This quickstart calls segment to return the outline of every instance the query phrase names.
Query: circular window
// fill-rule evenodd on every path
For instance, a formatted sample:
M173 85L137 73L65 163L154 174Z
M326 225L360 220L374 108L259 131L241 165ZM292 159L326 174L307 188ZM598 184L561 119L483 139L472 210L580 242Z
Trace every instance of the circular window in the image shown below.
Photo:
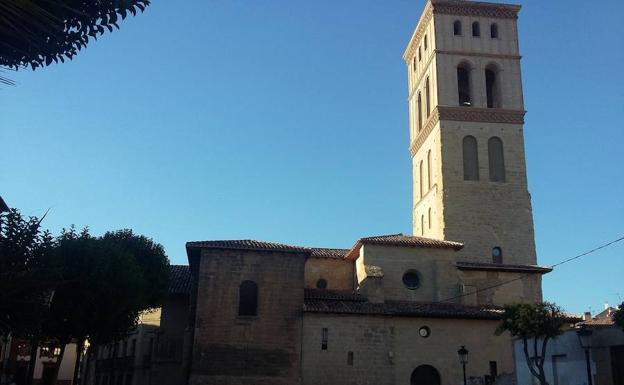
M322 279L318 279L316 283L316 287L319 289L326 289L328 284L326 280L321 278Z
M429 336L431 332L429 327L425 326L424 326L419 329L419 335L424 338L430 337Z
M405 272L402 279L405 286L409 289L417 289L420 285L420 277L418 272L413 270L412 270Z

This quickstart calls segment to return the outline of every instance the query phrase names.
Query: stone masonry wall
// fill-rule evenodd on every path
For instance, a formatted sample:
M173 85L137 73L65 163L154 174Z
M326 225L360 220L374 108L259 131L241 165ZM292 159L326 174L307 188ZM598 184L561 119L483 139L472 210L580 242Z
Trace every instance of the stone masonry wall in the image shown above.
M483 377L489 374L490 362L496 362L498 374L513 373L512 343L508 334L497 336L494 333L499 321L477 320L431 319L426 318L305 313L303 331L304 348L302 354L304 385L409 385L412 372L420 365L431 365L440 373L442 385L456 385L462 382L462 370L457 360L457 351L463 344L470 352L470 361L467 367L467 377ZM322 328L328 328L328 350L321 350ZM430 330L430 337L424 338L419 335L419 328L427 326ZM349 352L353 353L352 366L349 360Z
M325 279L328 285L326 289L335 290L353 290L354 286L354 264L351 260L324 258L310 258L306 261L305 268L305 288L316 288L316 284L319 279Z
M527 186L522 125L469 122L441 122L444 169L444 192L445 238L466 243L465 247L458 254L458 260L488 262L492 262L491 251L494 246L501 246L503 253L503 263L516 264L536 264L536 257L531 202ZM488 139L493 136L501 138L504 148L504 158L506 173L506 182L491 182L489 178L488 155ZM479 169L480 181L464 181L463 173L462 140L467 135L475 136L478 143Z
M301 313L303 304L303 293L305 254L256 251L203 249L200 260L193 354L190 384L242 384L249 385L268 384L300 384ZM243 317L238 315L239 285L244 280L252 280L258 284L258 315L254 317Z

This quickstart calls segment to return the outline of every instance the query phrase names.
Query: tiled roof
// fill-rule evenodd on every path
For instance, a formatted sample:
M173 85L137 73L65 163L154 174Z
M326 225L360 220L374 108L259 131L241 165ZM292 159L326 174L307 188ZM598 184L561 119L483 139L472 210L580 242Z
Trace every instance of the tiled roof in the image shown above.
M306 288L304 294L305 300L327 300L350 301L354 301L365 302L366 298L353 291L343 290L316 289L315 289Z
M186 245L187 250L204 248L275 251L298 253L308 253L310 257L323 258L345 259L356 260L360 247L364 244L371 244L410 247L439 248L447 248L458 250L462 248L463 244L455 242L399 234L378 236L362 238L358 240L352 249L318 248L312 248L269 242L253 240L220 240L187 242Z
M197 248L207 248L230 249L262 250L265 251L275 251L299 253L309 253L312 249L303 247L289 245L277 243L253 240L215 240L211 241L202 241L186 242L186 249Z
M170 274L169 287L168 292L171 294L188 294L190 291L190 271L188 265L170 265Z
M609 326L614 325L614 321L612 317L603 317L601 318L593 318L593 319L581 322L578 324L592 326Z
M312 248L310 257L321 258L344 259L345 255L349 252L349 249L343 249L321 248Z
M367 301L355 300L343 300L321 299L306 297L304 304L304 311L312 313L349 314L383 315L392 316L404 316L428 318L478 319L499 320L502 316L502 309L497 307L486 307L468 306L446 303L432 303L405 301L386 301L383 303L372 303Z
M363 238L359 239L346 256L346 258L354 260L358 257L360 247L365 244L376 245L382 245L417 248L441 248L459 250L463 248L463 243L413 236L405 235L398 233L400 234L383 235Z
M531 273L536 273L543 274L551 272L553 268L534 265L503 264L488 263L472 262L457 262L456 265L458 269L463 270L497 271L506 272Z

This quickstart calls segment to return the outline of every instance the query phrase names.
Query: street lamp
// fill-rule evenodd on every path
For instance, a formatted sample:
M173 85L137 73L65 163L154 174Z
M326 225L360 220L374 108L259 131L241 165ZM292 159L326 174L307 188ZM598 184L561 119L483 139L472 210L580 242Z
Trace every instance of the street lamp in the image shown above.
M462 365L463 373L463 384L465 385L467 384L466 377L466 365L468 361L468 353L469 353L465 346L461 346L461 348L457 351L460 364Z
M591 370L590 357L592 330L586 325L582 325L577 331L577 335L578 335L581 346L584 349L585 353L587 371L588 385L593 385Z

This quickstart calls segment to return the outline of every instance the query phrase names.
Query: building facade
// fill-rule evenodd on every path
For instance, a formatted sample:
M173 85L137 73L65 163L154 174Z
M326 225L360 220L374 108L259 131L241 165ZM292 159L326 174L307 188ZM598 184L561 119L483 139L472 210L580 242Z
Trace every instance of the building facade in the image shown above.
M624 385L624 330L614 324L612 316L616 309L606 305L604 310L592 317L591 313L585 313L583 321L564 331L562 335L550 341L547 345L544 369L548 383L552 385L588 385L587 361L585 353L577 333L579 327L583 326L591 330L590 347L590 375L593 384L606 385ZM516 372L517 384L539 384L531 374L528 368L523 350L523 342L518 340L514 344L517 371Z
M22 385L27 383L27 375L31 357L31 350L29 341L20 339L8 338L4 343L2 356L2 374L0 377L0 384L9 384ZM57 345L43 344L37 348L35 365L33 375L33 385L53 385L53 379L61 348ZM56 385L71 385L73 379L76 357L76 344L71 343L66 345L62 361L60 365Z

